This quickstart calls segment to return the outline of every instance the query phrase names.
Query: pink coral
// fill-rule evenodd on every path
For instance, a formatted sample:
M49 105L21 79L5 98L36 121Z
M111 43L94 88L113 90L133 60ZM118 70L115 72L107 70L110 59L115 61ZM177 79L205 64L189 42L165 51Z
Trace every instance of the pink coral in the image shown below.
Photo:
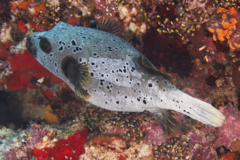
M231 142L235 141L237 138L240 139L240 134L239 130L240 126L240 113L237 109L233 107L231 103L229 103L224 107L220 107L220 111L226 116L226 119L224 124L219 130L217 134L217 138L218 137L215 142L216 148L223 145L229 148L231 144Z
M158 123L154 124L151 123L151 124L144 125L142 126L143 130L142 128L143 133L145 133L146 134L144 138L145 139L145 143L147 144L151 144L156 145L160 143L164 143L165 141L165 137L164 133Z

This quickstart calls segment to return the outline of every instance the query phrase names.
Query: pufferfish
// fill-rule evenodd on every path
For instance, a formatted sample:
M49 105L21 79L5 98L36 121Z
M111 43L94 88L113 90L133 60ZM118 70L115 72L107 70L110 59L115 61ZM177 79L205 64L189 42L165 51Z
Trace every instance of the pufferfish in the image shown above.
M148 111L152 113L166 134L173 134L174 128L179 126L171 111L176 111L186 115L194 119L213 127L221 127L225 118L223 114L211 105L205 102L195 98L179 90L169 82L146 57L125 40L114 34L101 30L78 26L74 26L63 22L59 22L49 31L31 33L27 38L27 48L40 64L68 84L71 89L79 96L92 104L105 109L113 111L134 112L139 112Z

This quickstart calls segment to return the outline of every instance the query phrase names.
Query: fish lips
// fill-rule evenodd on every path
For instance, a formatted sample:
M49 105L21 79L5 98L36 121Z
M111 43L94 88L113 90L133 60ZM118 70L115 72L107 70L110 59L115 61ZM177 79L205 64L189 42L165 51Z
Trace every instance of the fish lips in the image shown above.
M36 47L32 42L32 40L31 35L28 35L27 38L26 47L31 54L36 58L37 56L37 51Z

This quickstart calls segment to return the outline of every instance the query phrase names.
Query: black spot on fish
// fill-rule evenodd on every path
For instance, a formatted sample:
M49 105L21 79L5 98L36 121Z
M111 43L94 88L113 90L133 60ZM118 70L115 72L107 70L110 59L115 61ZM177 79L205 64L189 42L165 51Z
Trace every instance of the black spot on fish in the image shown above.
M76 43L73 39L72 41L72 45L75 46L76 44Z
M93 52L95 53L92 53L93 56L97 56L97 53Z
M107 48L109 49L107 50L112 51L112 48L110 47Z
M143 100L143 103L146 104L147 104L146 100Z

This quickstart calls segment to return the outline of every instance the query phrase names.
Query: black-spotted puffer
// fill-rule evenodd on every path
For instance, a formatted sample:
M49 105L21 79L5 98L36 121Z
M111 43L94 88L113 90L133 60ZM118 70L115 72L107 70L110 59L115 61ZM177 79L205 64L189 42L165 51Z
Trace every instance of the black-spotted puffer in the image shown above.
M30 52L37 60L41 64L51 72L68 84L77 95L89 102L99 107L113 111L136 112L150 111L155 117L166 134L172 134L174 127L178 126L177 121L173 118L170 110L177 111L201 122L214 127L221 127L225 118L221 112L209 104L186 94L179 90L168 81L143 55L126 41L116 35L100 30L78 26L74 26L60 21L53 29L43 32L35 32L30 34L27 39L27 48Z

